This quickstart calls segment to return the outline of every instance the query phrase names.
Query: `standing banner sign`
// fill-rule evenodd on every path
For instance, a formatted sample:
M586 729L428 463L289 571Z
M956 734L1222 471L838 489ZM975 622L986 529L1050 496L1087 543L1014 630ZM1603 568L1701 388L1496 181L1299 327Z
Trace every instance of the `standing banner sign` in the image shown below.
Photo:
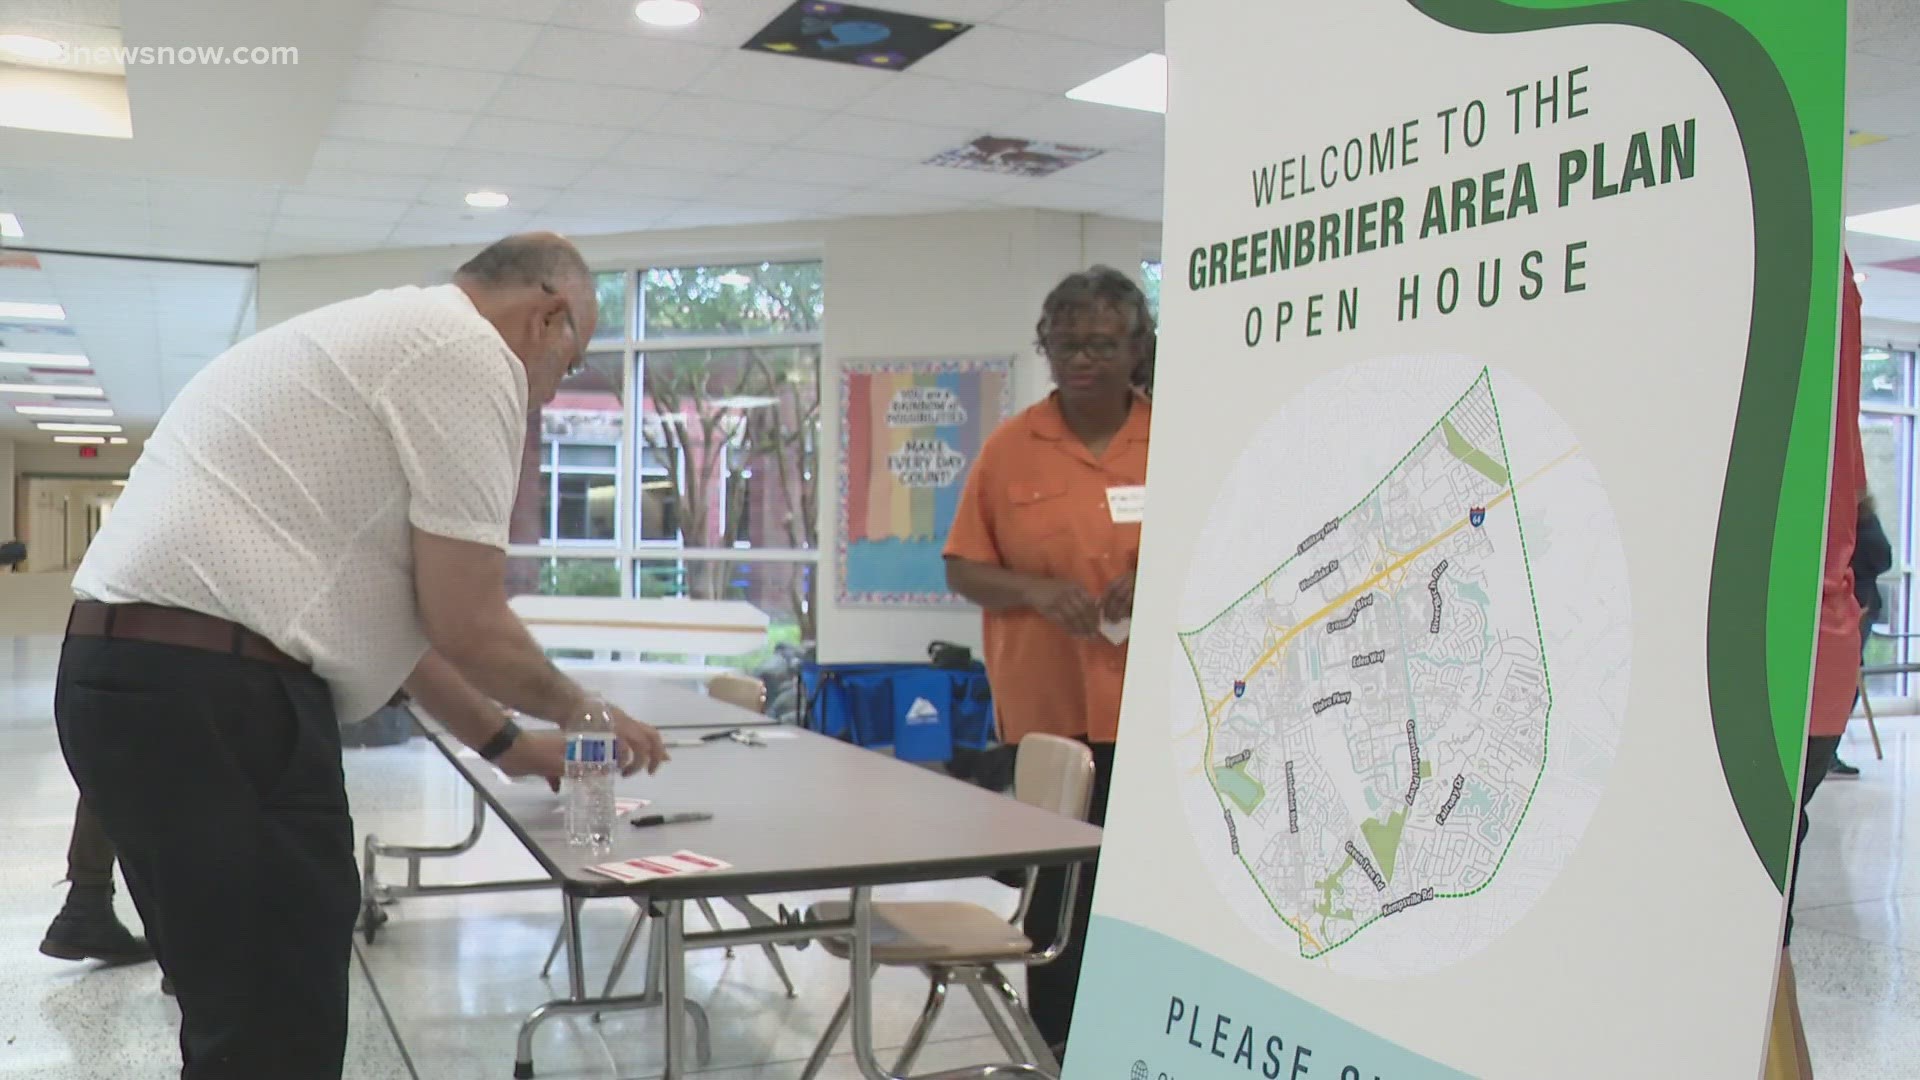
M1754 0L1175 0L1170 7L1165 317L1142 559L1118 762L1075 1032L1068 1080L1389 1080L1759 1076L1773 991L1807 713L1833 425L1847 6Z

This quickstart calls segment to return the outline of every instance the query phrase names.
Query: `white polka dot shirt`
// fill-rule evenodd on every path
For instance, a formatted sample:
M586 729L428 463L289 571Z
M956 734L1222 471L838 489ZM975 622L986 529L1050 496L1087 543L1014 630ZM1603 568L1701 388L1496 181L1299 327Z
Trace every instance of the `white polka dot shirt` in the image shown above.
M113 603L139 602L190 609L238 622L264 636L329 682L342 723L366 718L392 695L428 648L415 597L409 529L505 548L527 421L527 388L523 366L458 286L392 289L318 309L239 343L196 375L166 412L74 579L76 596Z

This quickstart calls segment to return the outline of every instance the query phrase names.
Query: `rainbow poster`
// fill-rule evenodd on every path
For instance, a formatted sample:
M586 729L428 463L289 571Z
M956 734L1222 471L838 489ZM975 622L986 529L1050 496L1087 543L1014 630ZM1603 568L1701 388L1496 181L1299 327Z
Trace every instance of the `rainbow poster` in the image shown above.
M1009 414L1013 367L1010 359L855 361L843 365L840 387L840 507L838 553L838 599L841 604L896 606L942 606L960 603L946 588L942 552L969 468L990 433Z

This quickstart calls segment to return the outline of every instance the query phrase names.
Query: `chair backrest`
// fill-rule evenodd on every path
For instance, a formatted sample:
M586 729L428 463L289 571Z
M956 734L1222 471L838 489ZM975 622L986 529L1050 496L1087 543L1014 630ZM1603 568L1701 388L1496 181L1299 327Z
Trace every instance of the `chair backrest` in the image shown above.
M706 687L708 696L757 713L764 712L766 701L766 688L760 679L737 672L724 672L708 680Z
M1094 779L1094 767L1091 748L1079 741L1041 733L1031 733L1019 741L1015 764L1014 797L1027 804L1084 821L1089 811Z

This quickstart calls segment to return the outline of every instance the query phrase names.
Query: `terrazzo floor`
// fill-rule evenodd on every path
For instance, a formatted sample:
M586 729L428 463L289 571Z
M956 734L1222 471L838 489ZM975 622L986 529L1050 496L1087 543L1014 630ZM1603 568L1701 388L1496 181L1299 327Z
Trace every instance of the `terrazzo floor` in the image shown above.
M108 970L44 959L35 948L58 903L74 794L49 719L57 639L0 637L0 1018L0 1077L39 1080L160 1080L178 1075L174 1005L159 993L155 967ZM1860 781L1831 783L1819 794L1802 874L1795 957L1818 1080L1920 1076L1920 861L1905 858L1910 833L1920 834L1920 763L1907 719L1882 723L1887 760L1874 761L1863 727L1841 752L1866 772ZM517 1025L527 1011L565 989L563 966L546 981L538 973L558 923L557 899L547 892L404 900L374 945L356 944L349 1080L459 1080L510 1075ZM789 1000L759 951L696 954L690 973L690 996L706 1004L713 1022L714 1059L699 1075L714 1080L794 1078L845 988L845 967L816 948L781 953L799 991ZM463 832L469 797L435 753L417 741L404 747L349 751L347 767L358 827L391 841L441 843ZM661 1030L657 1013L556 1021L536 1041L537 1074L545 1080L620 1080L659 1075ZM1000 1059L983 1019L963 994L951 1001L916 1072ZM533 864L496 822L475 851L451 863L428 864L427 881L528 875ZM623 900L589 903L583 926L590 986L599 987L633 908ZM911 973L889 973L878 984L877 1040L884 1050L902 1043L925 987ZM1012 892L984 881L894 889L892 894L965 899L1009 908ZM844 1052L830 1061L824 1075L835 1080L858 1075ZM123 919L138 924L123 896ZM622 985L637 990L638 969Z

